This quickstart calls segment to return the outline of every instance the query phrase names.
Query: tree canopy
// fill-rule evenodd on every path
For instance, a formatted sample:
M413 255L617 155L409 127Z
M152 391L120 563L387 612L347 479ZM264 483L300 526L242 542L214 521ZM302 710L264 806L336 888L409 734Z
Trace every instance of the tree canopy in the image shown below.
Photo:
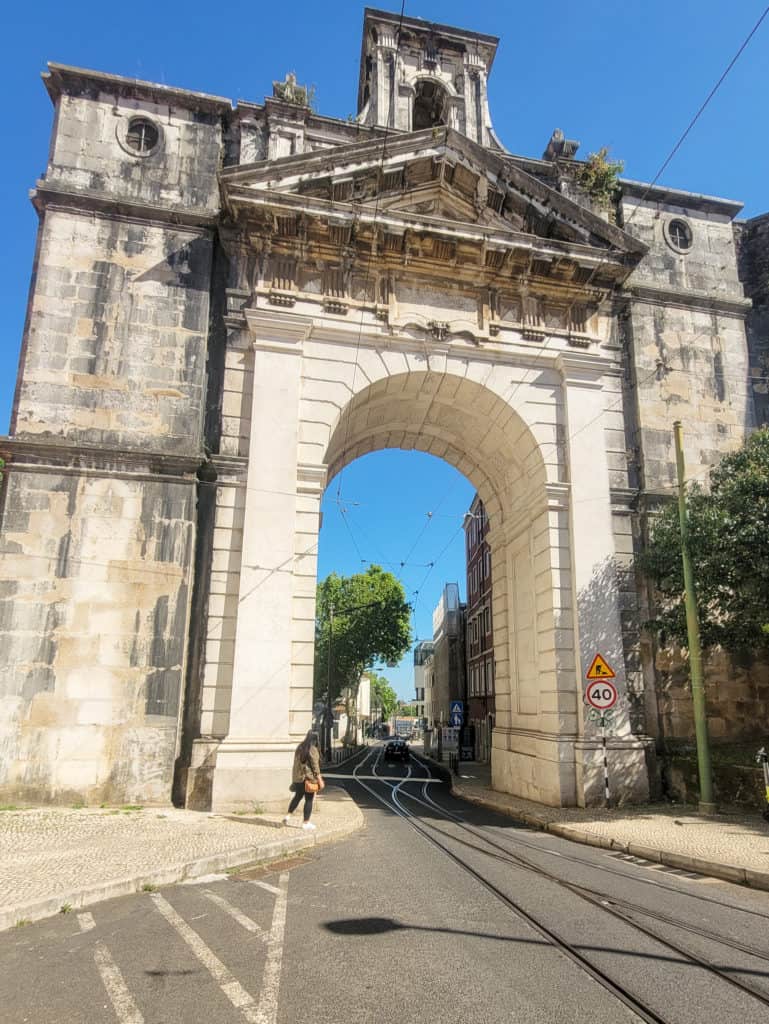
M711 471L709 492L696 485L689 488L687 497L689 545L698 600L702 646L723 645L726 649L769 647L769 428L763 428L752 435L743 448L724 457L718 466ZM648 626L687 646L680 530L677 505L664 508L652 530L650 542L639 563L655 585L659 596L659 610Z
M368 671L367 673L371 681L372 692L371 697L372 712L375 705L381 710L381 719L387 719L391 716L397 705L397 694L385 677L372 671Z
M411 645L410 612L401 583L394 575L373 564L366 572L348 577L331 574L317 586L314 686L316 696L326 693L329 678L332 701L344 690L357 688L361 674L377 662L397 662ZM333 632L331 636L331 657L329 662L329 644L332 605L333 609Z

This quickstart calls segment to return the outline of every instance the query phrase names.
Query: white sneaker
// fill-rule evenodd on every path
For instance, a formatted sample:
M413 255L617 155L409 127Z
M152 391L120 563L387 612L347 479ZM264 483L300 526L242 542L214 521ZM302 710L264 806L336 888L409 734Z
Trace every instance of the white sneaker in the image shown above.
M283 824L288 826L292 824L293 820L293 816L289 814L287 814L283 819Z
M316 825L311 822L304 822L302 826L303 830L312 831L316 830Z

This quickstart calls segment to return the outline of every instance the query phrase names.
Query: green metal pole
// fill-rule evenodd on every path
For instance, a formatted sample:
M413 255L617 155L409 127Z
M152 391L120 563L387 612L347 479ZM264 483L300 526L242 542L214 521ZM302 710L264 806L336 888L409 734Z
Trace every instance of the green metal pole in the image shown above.
M703 678L701 649L696 592L690 554L687 518L685 486L685 469L682 436L682 425L679 420L673 424L678 482L678 499L685 594L685 603L692 692L700 788L699 808L702 813L715 814L716 806L713 801L711 763Z

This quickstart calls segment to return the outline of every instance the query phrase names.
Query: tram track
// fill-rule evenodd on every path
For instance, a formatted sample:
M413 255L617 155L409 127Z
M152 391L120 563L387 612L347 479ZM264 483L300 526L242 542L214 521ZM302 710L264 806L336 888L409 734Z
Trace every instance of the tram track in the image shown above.
M656 929L637 920L635 914L660 925L684 931L729 950L768 963L769 951L732 940L713 931L608 895L590 887L563 879L464 821L430 796L428 782L434 780L429 764L417 758L408 764L407 773L400 782L395 783L382 779L381 784L389 790L384 797L357 775L374 752L373 748L353 770L352 776L373 798L404 819L427 841L483 886L496 899L609 992L642 1020L662 1024L671 1024L642 998L590 961L575 945L564 938L488 879L454 851L448 848L446 843L467 846L479 854L488 856L534 874L564 889L599 912L606 914L721 981L738 990L744 995L769 1007L769 993L735 976L755 973L766 979L767 972L723 966L662 934ZM402 803L402 798L421 806L470 835L483 846L477 846L449 833L414 813ZM376 777L383 753L378 747L371 775ZM422 782L421 796L404 788L405 784ZM744 910L705 896L706 900L733 911ZM414 777L413 761L427 774L423 779ZM596 867L583 859L566 857L587 868ZM539 853L548 852L532 844L520 842ZM628 873L610 869L611 873L629 879ZM670 886L659 886L671 890L680 896L681 892ZM753 912L762 918L769 915Z
M709 904L730 911L769 921L769 913L728 903L703 893L685 892L656 878L649 878L629 873L606 864L602 869L603 874L609 874L618 878L669 892L677 896L685 895L689 899ZM577 855L551 850L539 844L532 843L517 835L515 841L516 845L525 847L541 855L552 857L586 868L594 867L591 861ZM430 796L427 788L423 786L423 797L434 809L439 811L445 816L472 829L458 816L437 804ZM417 756L413 755L418 764L428 772L431 779L435 778L430 772L430 765ZM487 841L485 834L482 838Z
M531 871L566 889L600 909L628 923L651 938L664 943L676 952L696 962L704 968L717 974L724 980L769 1006L769 993L764 993L733 978L717 965L677 944L671 942L651 929L633 919L632 915L637 914L671 927L688 932L729 949L769 963L769 951L732 940L711 930L696 926L664 914L659 913L625 900L621 900L586 886L567 881L511 851L506 845L492 839L438 804L430 795L427 787L423 785L422 798L415 798L413 794L405 793L408 799L415 799L496 850L506 859L518 866ZM420 765L430 774L429 765L419 760ZM742 909L721 903L726 908L738 911ZM484 850L474 847L480 853Z

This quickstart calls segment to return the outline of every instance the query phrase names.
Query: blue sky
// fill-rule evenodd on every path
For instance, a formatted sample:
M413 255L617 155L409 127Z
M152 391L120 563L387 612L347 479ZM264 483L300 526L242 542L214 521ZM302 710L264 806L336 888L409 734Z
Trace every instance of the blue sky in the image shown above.
M2 67L3 120L10 142L0 167L5 233L5 257L0 282L0 433L8 426L35 241L36 219L27 194L45 168L53 109L38 76L50 60L258 102L289 69L315 88L319 112L344 118L355 110L363 4L342 0L331 4L296 0L290 5L190 0L184 4L136 0L126 8L91 2L38 0L37 4L9 4L4 15L6 45ZM545 6L476 0L472 5L454 0L407 0L405 13L502 37L490 82L491 113L498 136L512 152L539 157L555 127L582 141L581 156L608 144L616 159L624 160L626 177L649 181L765 7L763 0L675 0L607 4L604 0L551 0ZM769 135L763 125L769 85L769 22L768 18L663 176L666 185L743 200L747 217L769 210ZM448 490L457 473L425 456L387 452L367 457L345 470L343 495L351 500L346 516L364 559L399 562L446 490L448 496L422 537L412 560L427 564L443 551L472 495L465 481ZM320 553L321 571L356 571L361 558L337 509L326 504ZM416 623L421 636L429 635L429 615L444 580L462 580L461 532L426 582ZM411 666L390 673L400 693L410 695ZM408 567L403 573L407 591L413 591L426 571Z

